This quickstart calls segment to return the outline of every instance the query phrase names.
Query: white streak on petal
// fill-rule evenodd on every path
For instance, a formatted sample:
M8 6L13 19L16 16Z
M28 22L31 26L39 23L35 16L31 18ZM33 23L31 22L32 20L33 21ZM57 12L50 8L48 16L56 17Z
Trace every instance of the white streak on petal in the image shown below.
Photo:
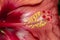
M28 35L28 32L23 30L19 31L15 34L17 35L19 39L24 40L26 39L24 37Z

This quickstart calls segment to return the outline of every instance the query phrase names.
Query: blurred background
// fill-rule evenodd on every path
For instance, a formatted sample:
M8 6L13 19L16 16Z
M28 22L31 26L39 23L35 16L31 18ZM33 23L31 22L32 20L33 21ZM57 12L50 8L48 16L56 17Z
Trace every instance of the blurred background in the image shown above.
M59 16L60 14L60 0L59 1L58 8Z

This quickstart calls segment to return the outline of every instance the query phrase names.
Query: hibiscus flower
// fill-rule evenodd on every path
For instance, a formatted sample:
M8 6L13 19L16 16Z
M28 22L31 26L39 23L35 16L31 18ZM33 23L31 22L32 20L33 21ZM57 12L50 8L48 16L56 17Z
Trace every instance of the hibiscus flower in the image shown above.
M58 22L59 24L59 19L57 13L58 15L57 8L58 0L52 0L54 1L48 0L37 0L39 1L35 0L0 0L0 40L50 40L48 39L53 40L59 40L60 35L59 32L59 27Z

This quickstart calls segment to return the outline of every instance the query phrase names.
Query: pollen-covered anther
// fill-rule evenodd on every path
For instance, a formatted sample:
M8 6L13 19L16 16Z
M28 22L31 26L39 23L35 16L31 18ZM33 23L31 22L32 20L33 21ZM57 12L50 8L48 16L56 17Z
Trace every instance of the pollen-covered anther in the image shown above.
M40 11L37 12L33 14L30 18L27 19L29 21L27 21L27 24L30 24L28 25L30 28L36 28L36 27L39 28L39 27L42 27L46 25L46 22L45 21L43 21L43 17L40 17L41 14ZM41 19L41 20L38 20L38 19ZM45 17L45 15L44 16ZM40 17L40 18L39 17ZM39 22L38 22L39 21Z
M30 28L39 28L45 26L47 22L45 21L39 21L41 22L29 25Z
M45 26L47 22L43 21L41 21L39 27Z
M38 27L39 24L33 24L31 27L31 28L35 28Z
M39 12L34 13L28 20L29 24L31 22L37 22L38 17L42 14L38 11Z
M32 23L34 21L33 18L29 18L31 19L28 19L28 23Z
M36 25L35 23L35 27L39 27L40 24L38 22Z

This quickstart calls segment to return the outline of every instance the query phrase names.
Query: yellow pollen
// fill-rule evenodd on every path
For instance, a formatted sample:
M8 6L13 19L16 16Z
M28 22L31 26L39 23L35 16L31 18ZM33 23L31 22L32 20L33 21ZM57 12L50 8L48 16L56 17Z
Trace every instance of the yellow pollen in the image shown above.
M46 21L41 20L38 22L38 20L37 19L41 16L41 12L39 11L35 13L34 12L34 16L33 14L29 19L28 17L27 21L28 19L27 24L31 23L33 23L28 26L32 28L33 28L37 27L39 27L37 28L42 27L46 25ZM35 23L36 22L37 22L39 23ZM33 24L34 22L35 24Z
M28 23L37 22L37 18L42 14L39 12L35 12L37 13L33 13L35 14L33 15L28 19Z
M45 26L46 24L46 22L44 21L42 21L38 24L40 24L39 27Z

